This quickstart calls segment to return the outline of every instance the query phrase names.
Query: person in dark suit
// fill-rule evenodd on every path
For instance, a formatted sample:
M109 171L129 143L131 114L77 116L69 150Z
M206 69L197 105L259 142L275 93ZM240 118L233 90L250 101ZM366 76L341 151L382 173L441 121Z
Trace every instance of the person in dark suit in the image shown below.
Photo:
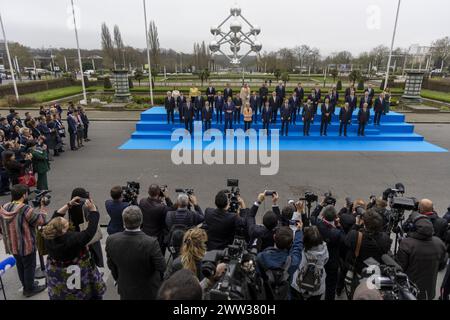
M232 97L228 97L228 99L224 106L225 120L225 126L224 130L226 134L227 129L233 129L233 115L235 111L235 106L233 102Z
M258 113L258 109L260 109L260 99L256 92L253 92L253 93L249 100L250 106L253 112L253 121L256 125L257 121Z
M177 107L179 112L180 122L181 123L183 123L183 110L184 106L186 103L186 97L182 94L184 93L180 92L180 96L178 97L177 98Z
M334 85L332 89L330 92L327 96L330 101L330 103L332 107L332 111L331 116L329 120L329 124L331 124L333 115L335 115L336 110L336 106L338 103L339 98L339 94L335 86Z
M172 123L173 125L174 123L174 114L176 102L174 97L172 96L172 92L168 91L164 103L167 114L167 122L169 125L171 121Z
M304 89L302 85L302 83L298 83L297 87L294 90L298 99L299 99L299 105L301 105L303 104L304 96L305 96ZM298 110L298 114L300 114L300 111L302 110Z
M289 100L289 104L291 112L291 118L290 123L296 125L297 114L301 104L300 100L298 97L296 92L294 91L291 98Z
M223 122L223 115L225 100L221 92L219 90L218 94L215 99L215 106L216 118L216 122L222 124Z
M124 232L114 234L107 239L106 243L107 263L113 277L117 283L119 296L121 300L154 300L162 281L162 275L166 269L166 264L158 242L156 238L150 237L140 230L143 220L143 216L139 207L132 206L125 209L123 213L123 219L125 228Z
M284 105L281 107L280 112L280 116L282 124L281 130L281 134L283 137L284 133L287 137L288 135L289 124L290 122L292 113L291 110L288 99L285 99Z
M311 120L312 123L314 123L314 120L315 116L317 113L318 106L320 102L320 99L318 95L317 96L317 91L314 89L312 89L311 93L308 97L309 100L311 101L313 110L313 117Z
M372 106L372 99L369 95L369 93L367 90L362 97L361 96L359 106L361 109L365 102L366 104L367 102L368 106L369 110Z
M235 105L234 111L234 115L233 120L234 118L234 124L240 124L241 122L241 112L243 104L243 102L239 95L237 94L236 94L233 99L234 107Z
M283 83L284 82L280 80L278 83L278 86L277 86L275 91L278 99L278 108L282 108L281 107L286 96L286 89Z
M272 118L271 116L272 123L276 123L279 106L279 99L276 93L277 92L273 92L272 95L269 100L270 107L272 111Z
M201 91L199 91L199 96L195 98L194 104L195 114L195 119L198 121L202 120L201 119L201 113L205 104L205 100L201 93Z
M358 136L365 136L365 128L369 120L370 116L370 111L367 104L364 104L362 109L359 110L358 115L358 120L359 124L358 131Z
M187 101L184 106L183 109L183 118L185 125L185 129L189 131L192 135L193 131L193 125L195 114L194 107L191 101Z
M211 125L213 114L213 109L209 102L207 100L204 107L203 106L202 115L202 119L204 123L204 129L205 131L211 129Z
M372 86L372 84L369 84L367 90L366 88L365 92L368 92L370 98L372 101L375 95L375 91Z
M229 206L229 199L227 194L223 190L216 195L215 200L216 208L207 208L205 211L205 222L208 238L207 251L218 250L223 250L233 243L236 234L245 224L245 220L238 214L228 212ZM245 210L245 204L239 196L238 200L240 204L240 210Z
M320 133L322 137L324 135L327 136L327 131L332 112L332 107L328 98L326 98L324 103L322 104L321 109L321 122Z
M213 107L216 94L216 89L212 86L211 82L206 90L207 101L208 101L211 108Z
M381 93L377 99L375 100L374 109L375 114L374 121L374 125L378 125L379 127L380 123L381 117L385 109L385 105L386 101L385 98L384 93Z
M233 90L231 88L229 82L228 84L227 82L226 87L224 90L224 100L227 101L229 97L233 97Z
M265 82L259 90L259 104L258 109L259 107L259 112L260 114L263 107L264 107L266 102L268 101L269 91L267 87L267 83Z
M265 106L263 107L261 115L262 115L263 129L267 130L268 132L269 128L269 127L273 113L271 106L269 101L266 101Z
M73 112L69 112L67 116L68 130L70 138L70 146L72 151L78 150L75 144L76 143L77 131L77 122L75 116L74 114L73 116Z
M357 104L357 98L354 91L353 90L347 98L346 96L346 101L349 105L349 109L350 109L352 113L356 110Z
M321 101L322 97L322 93L320 88L319 85L316 85L314 89L316 96L319 101Z
M351 120L352 114L349 107L349 104L346 102L343 108L341 108L339 115L340 126L339 131L339 136L342 136L342 131L344 131L344 136L347 137L347 127L349 123Z
M302 116L302 118L304 126L304 136L309 136L311 122L314 116L314 111L313 107L312 102L309 98L303 109Z
M350 95L352 91L355 92L356 92L354 85L355 84L351 84L350 87L346 88L345 93L345 100L349 95L350 97Z

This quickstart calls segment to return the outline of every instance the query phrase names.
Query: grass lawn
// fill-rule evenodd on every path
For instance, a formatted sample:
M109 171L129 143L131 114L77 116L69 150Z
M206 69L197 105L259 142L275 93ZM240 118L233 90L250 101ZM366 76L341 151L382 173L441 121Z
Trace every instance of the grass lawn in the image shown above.
M450 103L450 93L448 92L441 92L439 91L425 90L426 89L422 90L421 95L424 98L432 99L444 102Z
M37 102L40 103L46 102L82 93L82 88L79 86L71 86L69 87L61 88L44 91L25 95L25 97L33 99ZM93 87L91 88L87 88L87 92L92 92L97 90L97 88Z

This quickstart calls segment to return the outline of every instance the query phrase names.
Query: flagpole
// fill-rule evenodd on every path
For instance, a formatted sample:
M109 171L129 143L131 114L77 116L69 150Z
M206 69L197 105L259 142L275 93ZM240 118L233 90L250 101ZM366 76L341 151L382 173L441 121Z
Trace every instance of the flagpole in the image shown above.
M386 75L384 86L384 90L387 88L389 79L390 68L394 46L397 28L398 21L400 8L401 4L401 0L398 0L398 4L395 22L394 28L391 45L390 52L388 60Z
M14 89L17 102L19 102L19 95L13 66L9 49L8 40L7 42L6 34L1 13L0 14L0 22L2 30L3 36L5 42L5 46L7 54L8 62L9 62L10 70L12 78L13 84Z
M77 28L75 13L74 4L73 0L71 0L72 9L74 26L75 32L76 41L77 45L78 57L80 70L81 74L81 78L83 93L83 95L85 103L87 103L87 97L85 84L84 77L83 68L82 64L81 53L79 44L79 40Z
M151 61L149 43L148 24L147 21L146 1L147 0L143 0L144 13L145 23L146 40L147 48L147 56L149 71L149 88L151 100L151 105L154 106L153 89L152 84L152 80Z

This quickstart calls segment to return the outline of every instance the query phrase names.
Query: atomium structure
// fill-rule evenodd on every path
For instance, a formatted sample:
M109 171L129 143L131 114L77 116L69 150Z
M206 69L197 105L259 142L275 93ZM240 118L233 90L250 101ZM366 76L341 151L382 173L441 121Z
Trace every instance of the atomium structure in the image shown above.
M211 34L214 36L214 40L209 44L210 51L213 53L219 52L228 58L231 64L238 67L243 59L253 52L257 53L258 55L262 48L262 44L257 39L257 37L261 31L260 27L251 24L242 14L241 8L236 5L230 9L230 14L220 25L211 27ZM247 45L251 48L245 55L239 55L243 45ZM222 48L228 45L232 53L231 55L224 53ZM243 31L243 26L241 21L245 22L249 26L249 31ZM229 20L230 21L229 30L221 30Z

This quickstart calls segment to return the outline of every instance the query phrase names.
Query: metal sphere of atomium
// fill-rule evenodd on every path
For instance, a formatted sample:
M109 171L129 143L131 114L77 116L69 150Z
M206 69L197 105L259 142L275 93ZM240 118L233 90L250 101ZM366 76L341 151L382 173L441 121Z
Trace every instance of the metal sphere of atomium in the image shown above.
M259 41L255 41L251 47L252 51L256 52L257 53L261 51L262 49L262 45Z
M211 34L215 36L216 35L220 34L221 30L219 29L217 25L213 25L215 26L212 26L210 30Z
M261 30L261 28L260 27L255 25L251 30L252 35L256 36L260 34Z
M209 45L209 49L214 53L220 50L220 45L216 42L218 41L213 40Z
M237 20L233 20L230 25L230 30L234 33L239 33L242 29L242 24L236 19Z
M239 45L235 45L231 44L230 46L230 50L233 52L239 52L241 50L241 46Z
M233 43L235 45L239 44L242 40L241 39L239 36L232 36L230 40L232 44Z
M235 5L235 6L230 9L230 11L231 15L236 16L240 16L241 14L241 8Z

